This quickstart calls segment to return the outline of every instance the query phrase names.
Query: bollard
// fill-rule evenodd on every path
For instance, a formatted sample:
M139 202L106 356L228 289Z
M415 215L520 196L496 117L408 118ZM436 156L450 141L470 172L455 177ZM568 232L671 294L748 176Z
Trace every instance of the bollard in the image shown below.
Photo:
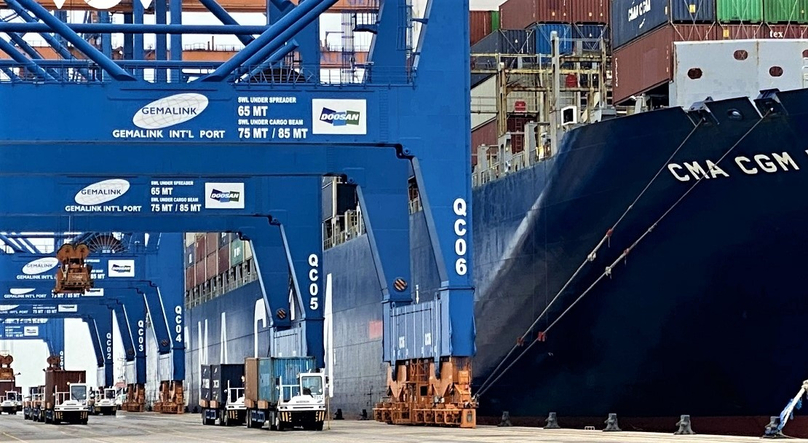
M785 438L780 429L779 431L780 423L780 416L770 416L770 423L766 426L764 435L760 438Z
M497 426L500 427L508 427L512 426L511 421L510 423L509 411L503 411L501 421Z
M617 431L621 431L618 425L617 413L609 413L607 420L605 421L606 427L603 431L606 432Z
M335 415L334 420L344 420L343 414L341 409L339 408L338 408Z
M544 429L560 429L560 427L557 421L557 416L556 412L549 412L549 416L548 417L545 421L546 421L546 426L545 424Z
M690 416L688 415L681 415L680 420L676 424L680 428L674 432L674 435L693 435L696 433L692 430Z

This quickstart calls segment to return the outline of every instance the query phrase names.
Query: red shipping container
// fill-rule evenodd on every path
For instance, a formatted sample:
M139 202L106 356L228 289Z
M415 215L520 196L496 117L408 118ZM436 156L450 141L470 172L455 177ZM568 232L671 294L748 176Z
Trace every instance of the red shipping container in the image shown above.
M206 234L197 234L196 240L196 244L195 255L197 262L204 261L204 256L205 258L207 254L206 247Z
M470 11L470 45L473 45L493 31L493 22L492 11Z
M611 0L508 0L500 6L501 29L525 29L536 23L592 23L609 24Z
M194 265L195 275L195 284L198 285L202 284L207 280L206 275L206 262L207 261L203 260L198 262Z
M206 245L207 249L206 253L209 254L216 252L219 246L219 233L206 233Z
M229 244L219 249L218 254L218 272L219 274L227 272L230 268L230 248Z
M620 104L627 100L633 95L639 94L666 83L672 79L673 66L672 62L673 42L678 41L689 41L720 40L721 28L715 25L674 25L668 24L614 51L613 62L614 77L613 82L613 103Z
M213 278L218 274L218 253L212 253L207 256L206 261L206 270L205 274L206 276L206 280Z
M745 39L753 39L768 38L769 30L764 24L744 25L731 25L721 24L721 34L718 39L730 40Z
M195 287L195 278L196 276L194 267L190 267L185 269L185 289L186 291L190 290Z
M808 25L788 24L771 24L766 25L766 29L762 38L781 39L801 39L808 38Z
M477 165L477 157L478 147L481 145L496 146L498 142L497 120L495 119L487 123L480 126L473 131L471 135L471 146L472 166Z

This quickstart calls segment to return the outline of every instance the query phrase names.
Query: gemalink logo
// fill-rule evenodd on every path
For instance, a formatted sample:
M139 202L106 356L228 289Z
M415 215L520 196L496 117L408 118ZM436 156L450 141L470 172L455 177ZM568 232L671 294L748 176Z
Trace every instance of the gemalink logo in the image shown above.
M356 99L312 99L312 134L321 134L363 135L367 134L367 105L366 100Z
M28 263L22 267L22 273L25 275L38 275L53 269L58 265L59 261L56 257L44 257L32 261Z
M125 194L130 189L130 184L127 180L119 179L109 179L94 183L80 190L75 196L75 202L80 205L91 206L103 204L118 198Z
M245 205L244 190L244 183L205 183L205 208L210 209L244 209Z
M338 111L326 108L323 109L320 115L320 121L328 123L334 126L357 125L359 124L361 113L354 111Z
M203 95L195 93L182 93L163 98L150 103L139 109L133 118L134 125L143 129L160 129L165 128L189 121L202 113L207 107L209 102L207 97Z
M135 277L135 264L134 260L109 260L108 265L108 275L110 278L121 277Z

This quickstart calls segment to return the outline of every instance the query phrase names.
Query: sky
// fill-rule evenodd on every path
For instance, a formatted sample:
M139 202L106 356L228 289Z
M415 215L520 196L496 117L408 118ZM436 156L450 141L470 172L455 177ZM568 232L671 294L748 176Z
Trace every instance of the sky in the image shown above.
M505 0L470 0L470 9L475 10L492 10L497 9L500 4L504 3Z

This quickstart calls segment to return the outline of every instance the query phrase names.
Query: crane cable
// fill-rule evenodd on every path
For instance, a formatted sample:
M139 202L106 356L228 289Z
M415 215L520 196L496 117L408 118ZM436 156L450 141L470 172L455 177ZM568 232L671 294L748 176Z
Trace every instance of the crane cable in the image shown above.
M625 217L675 156L705 120L701 119L639 194L619 218L575 272L561 288L541 313L502 360L481 386L479 391L474 397L478 397L484 393L510 369L536 342L543 341L538 338L534 340L495 378L491 380L497 372L517 348L521 347L526 337L586 264L594 260L596 253L606 240L611 237L613 231ZM707 175L698 178L679 199L675 202L628 248L624 250L612 264L606 268L596 280L540 334L540 338L547 332L592 289L606 276L611 276L612 269L658 225ZM715 164L717 165L745 139L771 112L770 109L722 155Z

